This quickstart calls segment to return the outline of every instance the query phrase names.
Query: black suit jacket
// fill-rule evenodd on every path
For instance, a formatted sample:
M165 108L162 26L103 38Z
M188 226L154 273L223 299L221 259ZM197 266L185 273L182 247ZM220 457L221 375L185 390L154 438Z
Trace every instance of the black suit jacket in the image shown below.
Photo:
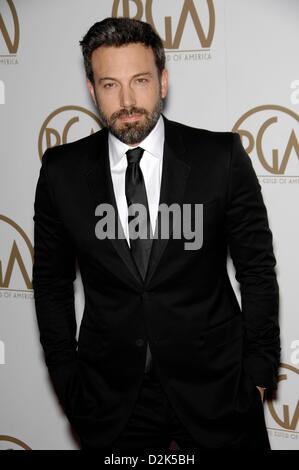
M95 209L99 203L111 203L117 209L110 172L108 150L108 131L104 129L79 141L49 149L45 152L36 191L35 206L35 256L33 270L33 281L37 318L47 366L55 388L69 419L82 441L95 448L109 444L123 428L131 412L142 381L148 339L162 385L182 422L197 441L206 447L220 447L233 440L243 425L258 384L275 390L279 356L278 295L272 240L260 187L250 159L243 148L238 134L227 132L214 132L193 128L167 120L163 115L165 126L165 140L160 203L194 204L203 202L203 246L198 250L184 250L185 239L154 239L146 278L143 282L133 261L125 238L99 240L95 235L96 216ZM76 274L76 261L81 273L85 298L84 312L77 343L73 285ZM227 274L227 253L229 249L236 271L236 278L240 284L242 304L240 308Z

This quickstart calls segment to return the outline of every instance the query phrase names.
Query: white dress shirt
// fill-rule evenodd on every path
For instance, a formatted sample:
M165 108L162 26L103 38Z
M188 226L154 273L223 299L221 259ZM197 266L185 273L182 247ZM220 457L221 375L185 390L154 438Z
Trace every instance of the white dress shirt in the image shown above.
M144 149L144 152L140 162L140 167L142 171L144 179L147 194L152 231L154 234L158 210L162 172L163 155L165 131L163 119L161 115L154 129L150 133L138 146ZM122 142L109 132L108 142L109 144L109 155L110 167L116 201L120 219L125 236L130 247L128 224L128 209L125 191L125 176L128 163L126 153L126 151L134 148Z

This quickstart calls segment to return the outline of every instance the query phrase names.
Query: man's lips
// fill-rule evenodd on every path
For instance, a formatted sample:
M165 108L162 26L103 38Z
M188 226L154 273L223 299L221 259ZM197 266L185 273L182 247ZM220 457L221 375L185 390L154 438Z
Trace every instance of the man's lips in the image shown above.
M133 122L138 120L144 115L140 114L134 114L132 115L119 117L120 120L124 122Z

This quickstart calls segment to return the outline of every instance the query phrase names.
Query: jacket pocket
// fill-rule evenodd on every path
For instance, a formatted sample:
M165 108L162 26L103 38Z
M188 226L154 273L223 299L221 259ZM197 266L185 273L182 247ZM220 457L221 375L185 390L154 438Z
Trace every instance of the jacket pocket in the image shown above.
M235 316L224 322L210 328L205 332L200 340L200 343L202 346L207 345L211 345L215 348L222 346L240 338L243 336L243 324L241 315L235 315Z

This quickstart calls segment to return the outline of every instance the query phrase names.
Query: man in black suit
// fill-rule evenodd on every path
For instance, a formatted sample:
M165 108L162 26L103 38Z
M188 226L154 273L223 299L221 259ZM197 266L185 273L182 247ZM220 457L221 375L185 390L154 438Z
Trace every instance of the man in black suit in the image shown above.
M278 290L271 234L258 180L238 134L195 129L166 119L160 112L169 87L162 41L147 23L125 18L108 18L92 26L81 42L90 93L99 110L104 129L79 141L48 149L44 155L35 197L35 257L33 269L33 283L38 323L47 366L57 394L73 427L79 436L83 449L126 451L167 450L173 439L181 450L224 449L270 449L264 418L263 391L276 389L279 360ZM202 243L186 248L186 232L177 237L177 225L171 222L168 237L160 235L165 215L159 207L174 207L184 223L183 209L191 206L191 224L202 229ZM85 295L85 306L77 342L73 286L78 262ZM228 248L234 263L241 290L241 309L230 283L226 266ZM109 207L115 215L116 236L104 234ZM140 205L146 210L134 211Z

